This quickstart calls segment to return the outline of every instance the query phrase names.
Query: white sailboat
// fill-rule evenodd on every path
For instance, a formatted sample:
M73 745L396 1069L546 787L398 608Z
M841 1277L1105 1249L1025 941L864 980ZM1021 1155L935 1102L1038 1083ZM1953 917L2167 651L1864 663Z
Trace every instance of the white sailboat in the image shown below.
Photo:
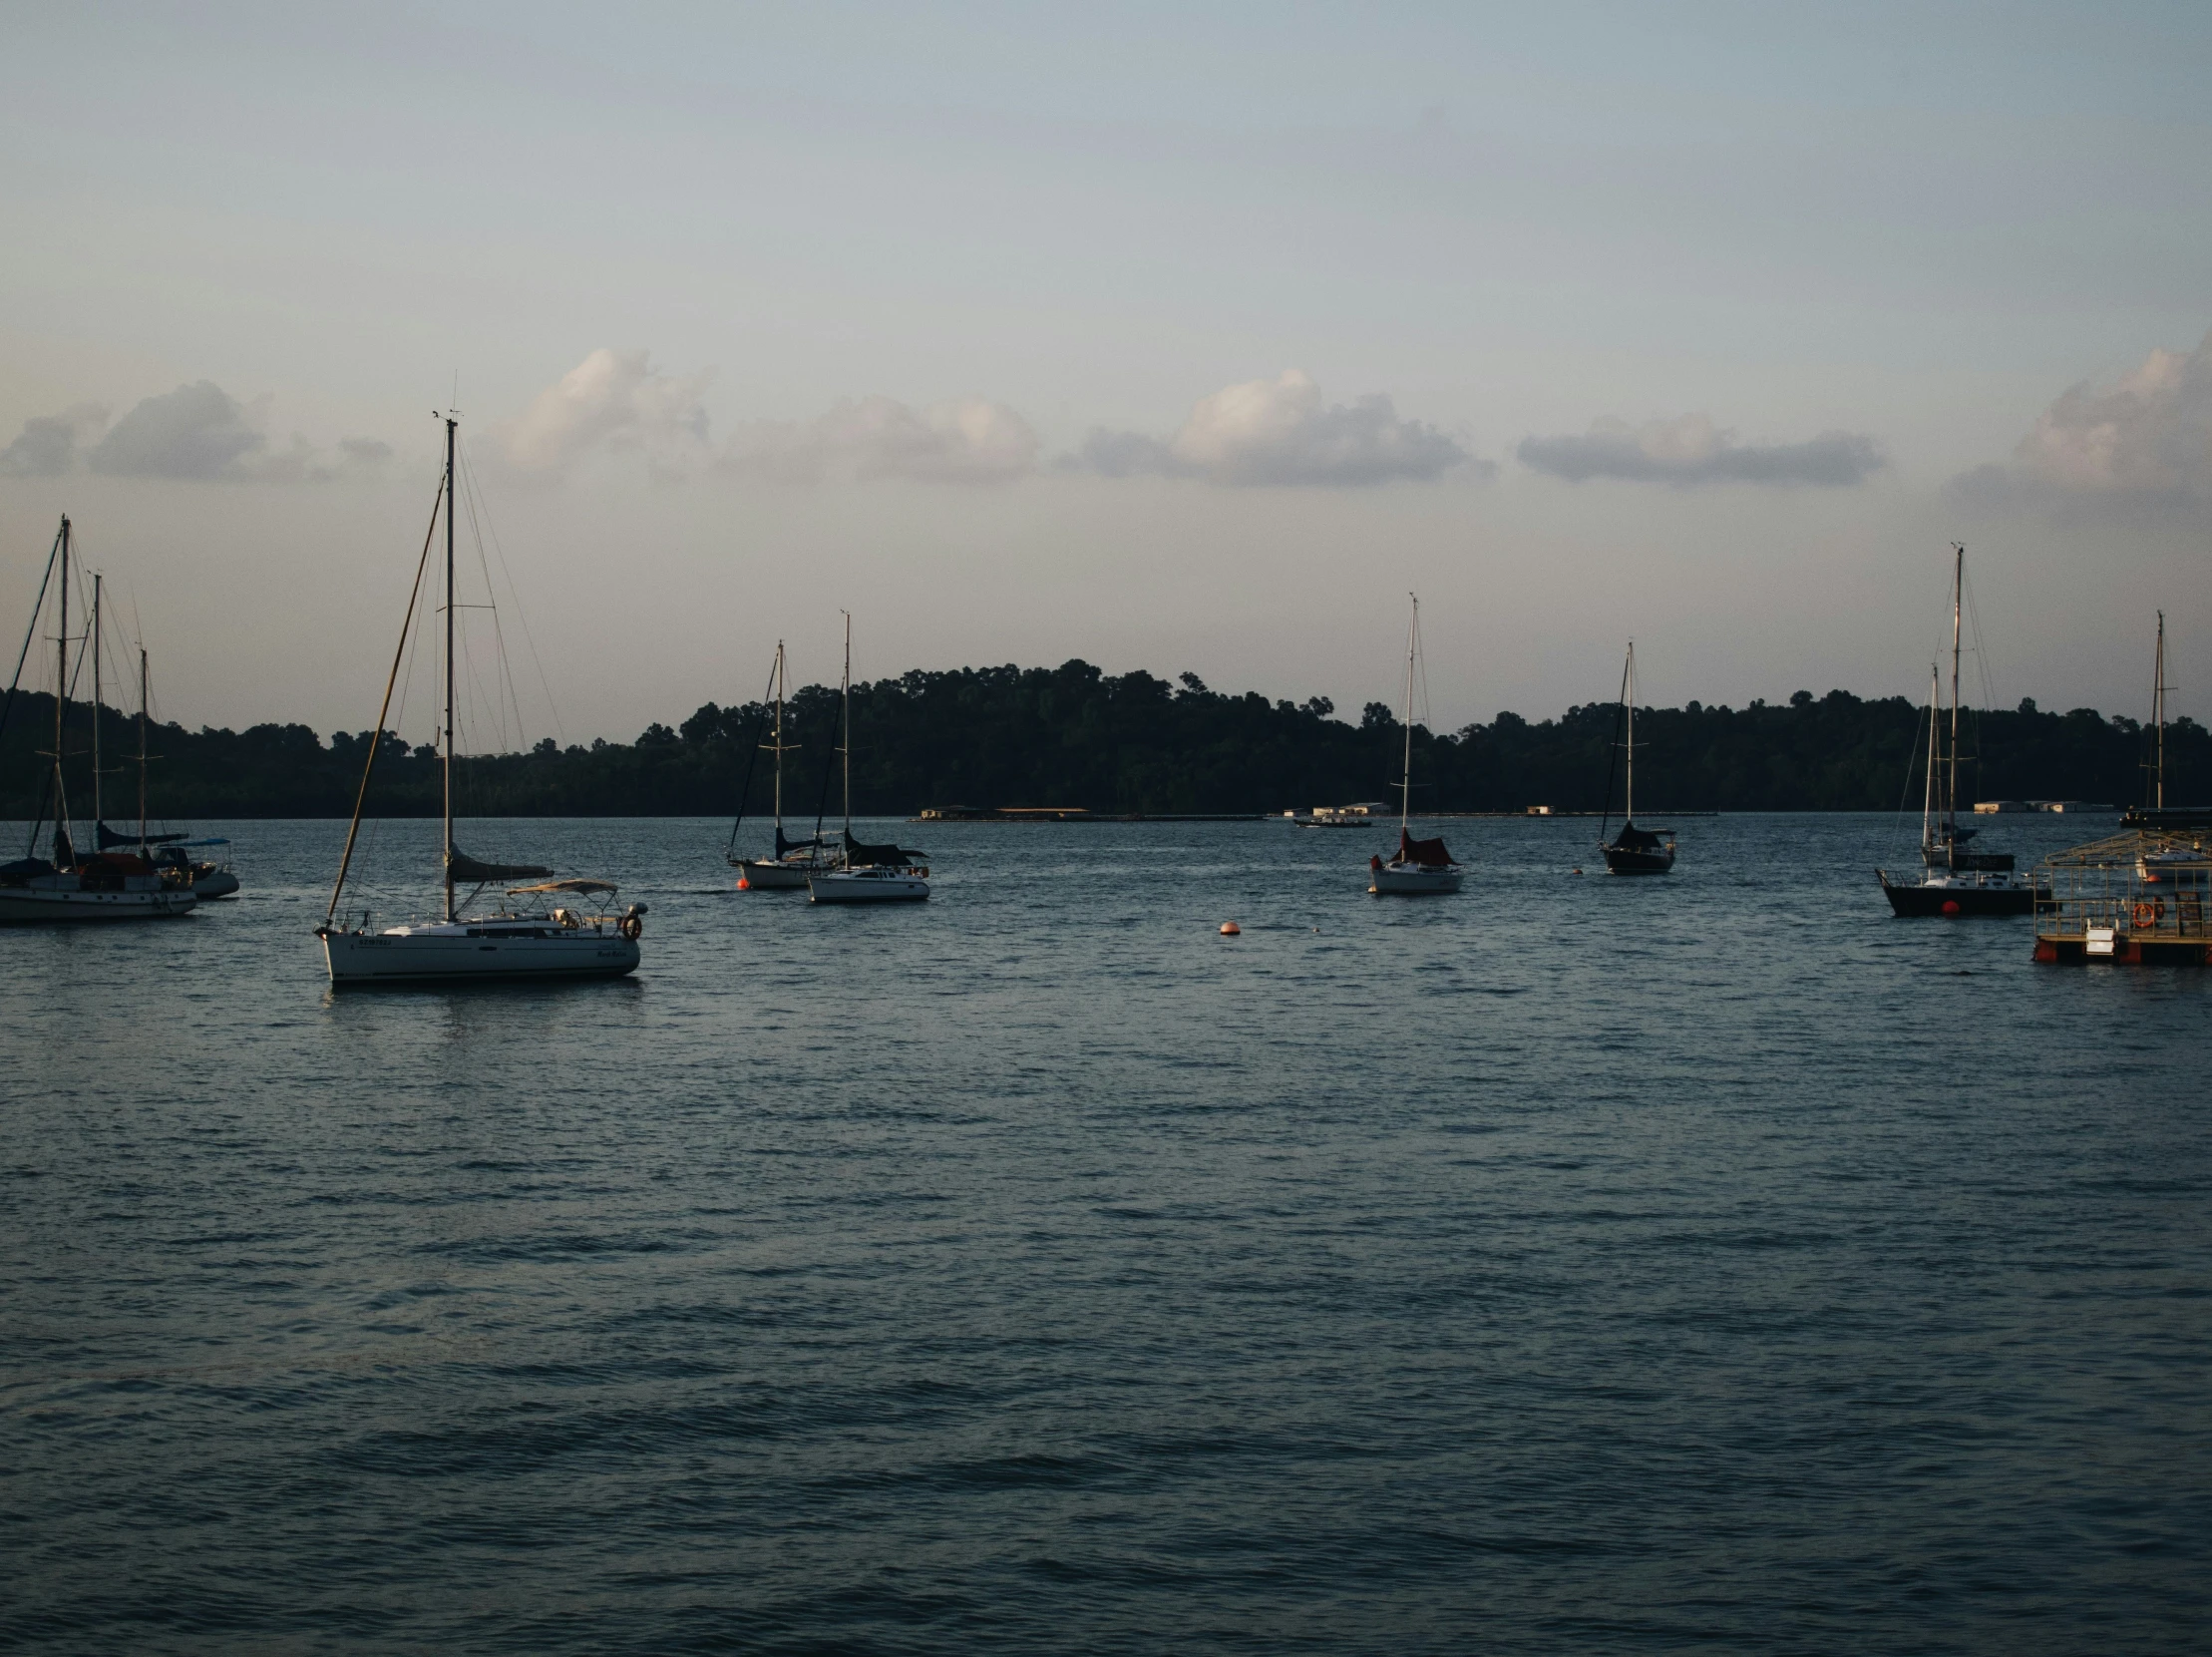
M810 900L817 904L850 904L924 901L930 896L922 854L894 845L871 845L857 841L852 831L850 762L851 754L851 616L845 612L845 663L842 684L843 710L841 714L844 806L842 868L809 877Z
M783 755L797 748L784 740L784 708L787 689L785 643L779 638L772 675L773 742L756 746L755 752L768 751L775 755L773 790L774 856L770 858L744 858L735 854L737 830L742 826L745 800L741 798L739 816L733 824L726 860L739 871L739 890L805 890L811 878L843 868L843 856L824 846L819 831L806 841L791 841L784 832L783 793ZM751 768L749 763L745 787L749 794Z
M1371 895L1419 895L1456 893L1461 888L1464 871L1452 858L1442 838L1414 839L1409 832L1411 778L1410 767L1414 688L1420 648L1417 597L1413 597L1407 660L1403 772L1401 782L1401 833L1397 849L1387 862L1378 855L1369 859Z
M483 863L458 850L454 838L456 418L445 418L447 453L441 496L445 525L445 634L443 728L438 746L443 762L443 911L440 920L369 931L367 914L349 927L338 916L386 719L421 592L432 541L427 538L371 742L362 783L324 923L317 929L332 984L400 983L433 980L555 980L626 975L638 967L644 905L632 904L619 915L550 904L552 898L600 899L616 894L614 884L596 879L548 880L548 867ZM533 900L525 905L500 904L487 914L463 915L485 888L514 880L534 882L506 888L506 898ZM458 886L474 887L468 899L457 903Z
M100 729L100 579L95 576L95 600L90 630L94 672L92 770L95 850L80 854L72 834L66 774L70 674L68 599L73 550L71 520L63 516L30 623L33 636L48 588L58 572L55 725L49 788L53 831L51 860L35 856L36 837L49 818L43 811L31 830L32 849L25 857L0 866L0 923L25 924L170 918L187 913L198 901L189 883L168 877L144 857L99 849ZM17 683L31 642L27 635L17 671ZM17 684L12 683L7 698L11 710Z

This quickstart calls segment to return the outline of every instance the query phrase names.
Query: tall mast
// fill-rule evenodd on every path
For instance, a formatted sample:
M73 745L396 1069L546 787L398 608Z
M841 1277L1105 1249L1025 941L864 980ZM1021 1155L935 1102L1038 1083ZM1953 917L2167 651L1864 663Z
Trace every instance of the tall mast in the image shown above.
M1410 801L1410 757L1415 659L1418 646L1418 600L1416 595L1409 594L1412 604L1412 618L1409 627L1405 704L1404 752L1401 785L1401 848L1407 831Z
M1949 785L1946 798L1946 814L1952 842L1957 842L1957 822L1960 718L1960 668L1963 602L1963 564L1965 549L1963 544L1953 544L1955 553L1954 629Z
M455 668L455 463L457 419L445 416L447 444L445 492L446 537L445 727L443 742L444 800L444 920L451 924L455 919L453 787ZM380 740L381 733L372 733L372 742Z
M1634 648L1632 639L1628 646L1626 679L1627 759L1626 763L1627 777L1625 815L1625 824L1633 824L1635 682L1634 677Z
M849 852L851 844L850 745L850 699L851 677L850 669L851 621L850 612L843 612L845 619L845 659L842 688L843 708L842 716L843 732L841 751L843 758L844 817L844 839Z
M1934 846L1933 817L1937 774L1939 766L1941 689L1939 667L1931 661L1931 682L1929 750L1924 791L1923 830L1923 849L1924 863L1928 862Z
M92 710L92 794L95 824L95 851L101 850L100 837L103 824L101 766L101 716L103 697L101 674L101 636L103 576L96 572L92 618L92 640L94 696Z
M2154 807L2161 810L2164 806L2163 791L2163 742L2165 719L2165 703L2163 614L2162 609L2158 614L2158 624L2154 674L2154 722L2156 727L2154 780L2155 792Z
M777 835L777 856L782 856L782 772L784 745L783 734L783 711L785 688L785 642L779 638L776 659L776 677L774 739L776 758L774 789L774 810Z
M58 844L70 845L74 864L74 848L69 839L63 756L69 682L68 659L68 606L71 553L70 522L66 515L62 518L62 557L59 605L58 661L54 762L55 766L55 819Z
M138 720L140 741L139 766L139 839L143 853L146 845L148 826L147 797L148 733L148 661L147 652L143 645L139 649L141 668L141 706Z

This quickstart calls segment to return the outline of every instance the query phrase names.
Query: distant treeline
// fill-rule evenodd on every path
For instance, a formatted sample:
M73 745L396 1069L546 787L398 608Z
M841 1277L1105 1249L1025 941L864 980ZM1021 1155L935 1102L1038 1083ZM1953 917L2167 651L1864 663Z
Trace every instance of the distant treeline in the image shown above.
M1057 668L988 667L909 674L854 686L852 779L856 812L907 816L927 805L1083 807L1102 812L1269 812L1361 800L1395 801L1403 731L1391 709L1371 702L1353 724L1318 696L1301 703L1211 691L1192 673L1173 683L1141 670L1116 677L1077 659ZM1638 780L1647 815L1686 810L1918 810L1927 713L1904 698L1865 700L1839 689L1818 697L1802 689L1782 703L1638 710ZM599 742L467 759L458 767L465 815L731 815L751 769L749 813L767 811L772 756L760 752L766 708L707 704L674 728L655 723L630 744ZM283 723L189 732L173 722L154 734L151 809L168 819L348 815L370 737ZM1536 723L1510 712L1450 734L1415 729L1415 810L1598 809L1605 795L1618 709L1596 702ZM2051 714L2024 700L2017 709L1970 714L1962 796L2136 802L2143 797L2149 736L2135 719L2083 709ZM786 704L786 818L836 812L837 689L810 685ZM21 819L41 812L54 704L43 694L19 695L0 741L0 814ZM436 815L441 797L437 755L386 735L368 808L373 816ZM2168 800L2212 796L2212 745L2203 726L2182 718L2166 730ZM135 723L111 709L103 729L110 822L136 815ZM72 751L72 810L88 810L87 757ZM72 708L73 751L90 745L83 708Z

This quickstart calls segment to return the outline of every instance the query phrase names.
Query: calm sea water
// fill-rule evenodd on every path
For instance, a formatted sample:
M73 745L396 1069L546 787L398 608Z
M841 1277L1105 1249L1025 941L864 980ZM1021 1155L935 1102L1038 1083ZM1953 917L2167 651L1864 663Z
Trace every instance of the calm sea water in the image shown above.
M1590 824L1467 821L1443 829L1475 874L1457 899L1377 902L1361 890L1372 835L1258 826L875 826L929 849L937 897L921 907L841 911L729 888L719 823L513 823L470 833L470 850L612 874L652 911L635 980L555 989L329 993L313 938L343 824L231 824L245 895L182 921L109 931L1 931L0 1648L74 1652L1283 1651L2175 1652L2212 1626L2212 974L2032 966L2027 922L1893 922L1870 871L1911 858L1888 817L1687 819L1680 870L1664 882L1575 878ZM391 919L405 909L393 867L432 825L384 825L375 851ZM2105 827L2044 818L2002 825L2006 844L2039 852Z

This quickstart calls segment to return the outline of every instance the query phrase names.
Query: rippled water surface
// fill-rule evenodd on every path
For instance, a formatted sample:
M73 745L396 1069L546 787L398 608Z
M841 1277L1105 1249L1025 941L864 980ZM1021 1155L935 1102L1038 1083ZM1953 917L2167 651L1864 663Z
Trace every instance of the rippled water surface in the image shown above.
M184 920L106 931L1 931L0 1648L67 1651L2179 1651L2212 1624L2211 974L2031 965L2027 922L1892 922L1870 870L1902 855L1889 818L1688 819L1679 872L1663 882L1574 878L1590 824L1486 821L1444 825L1475 874L1458 898L1378 902L1362 892L1371 835L1247 825L882 827L930 850L937 896L925 907L841 911L729 888L717 823L505 824L469 848L611 874L650 909L642 973L614 985L330 994L313 938L343 824L233 824L244 895ZM395 863L432 825L384 825L375 853L392 919ZM2103 828L2038 818L2001 836L2036 852Z

